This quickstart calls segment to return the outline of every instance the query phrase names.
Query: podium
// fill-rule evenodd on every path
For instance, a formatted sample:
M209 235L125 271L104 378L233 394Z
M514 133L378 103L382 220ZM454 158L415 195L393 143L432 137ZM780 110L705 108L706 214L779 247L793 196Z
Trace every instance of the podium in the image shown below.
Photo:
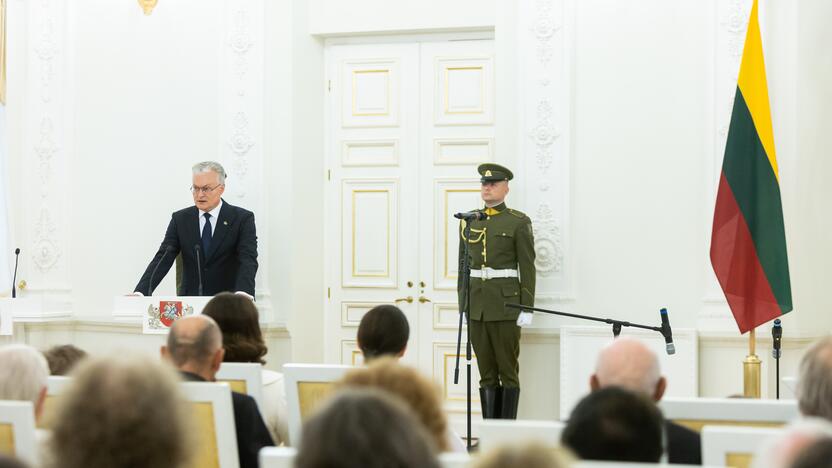
M180 318L191 315L201 314L204 307L212 298L211 296L115 296L113 303L113 317L116 322L141 322L143 334L167 334L173 323Z

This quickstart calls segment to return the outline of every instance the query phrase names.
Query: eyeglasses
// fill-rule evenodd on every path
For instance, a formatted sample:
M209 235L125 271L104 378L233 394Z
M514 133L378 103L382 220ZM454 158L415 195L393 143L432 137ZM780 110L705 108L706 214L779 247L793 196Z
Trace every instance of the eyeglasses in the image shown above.
M199 193L203 193L208 194L212 192L219 187L223 185L224 184L218 184L213 187L207 186L202 187L192 186L190 187L190 191L195 194Z

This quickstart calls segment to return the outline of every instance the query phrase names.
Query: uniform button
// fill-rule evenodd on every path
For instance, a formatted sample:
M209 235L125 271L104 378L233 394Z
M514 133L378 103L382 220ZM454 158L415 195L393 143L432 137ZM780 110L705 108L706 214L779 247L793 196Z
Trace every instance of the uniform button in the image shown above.
M492 218L489 216L488 215L486 219L489 220Z

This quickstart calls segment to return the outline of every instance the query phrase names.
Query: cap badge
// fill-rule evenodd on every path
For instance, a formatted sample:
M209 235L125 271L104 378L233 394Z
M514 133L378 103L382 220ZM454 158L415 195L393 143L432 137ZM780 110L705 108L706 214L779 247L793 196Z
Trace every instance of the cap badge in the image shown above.
M492 172L489 170L487 170L484 175L486 177L490 177L492 176Z

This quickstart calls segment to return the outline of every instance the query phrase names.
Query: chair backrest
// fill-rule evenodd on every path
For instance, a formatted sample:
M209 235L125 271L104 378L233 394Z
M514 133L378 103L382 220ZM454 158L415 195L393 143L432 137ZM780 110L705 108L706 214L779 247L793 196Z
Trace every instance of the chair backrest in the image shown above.
M294 447L263 447L259 453L259 464L260 468L292 468L294 465L294 461L297 451Z
M261 411L263 411L262 394L263 387L262 382L262 365L255 363L227 363L223 362L215 377L217 381L228 383L232 391L251 396L256 402Z
M666 418L698 432L705 425L722 425L756 427L781 427L799 416L796 400L774 400L715 398L665 398L658 403Z
M334 383L343 377L353 367L340 365L304 364L292 364L283 365L284 380L286 391L289 437L289 443L293 446L298 446L301 436L302 423L322 401L329 397L334 390Z
M230 388L226 383L202 382L185 382L180 384L186 398L191 402L194 427L196 432L198 450L192 464L193 468L239 468L235 422Z
M548 446L555 447L560 444L560 439L565 423L557 421L517 420L507 420L487 419L479 423L479 445L481 453L507 443L538 441Z
M37 445L35 431L34 406L31 402L1 400L0 405L0 454L3 454L16 457L34 466L38 464L37 455Z
M439 454L439 465L443 468L466 468L471 462L472 458L468 453L460 452L447 452Z
M72 377L62 376L49 376L47 383L47 392L40 419L37 423L38 429L51 429L51 425L53 421L57 403L64 390L72 381Z
M701 432L702 440L703 463L709 465L717 465L730 466L736 468L748 468L752 465L753 456L763 441L769 438L783 434L786 429L778 428L748 427L716 426L705 426Z

